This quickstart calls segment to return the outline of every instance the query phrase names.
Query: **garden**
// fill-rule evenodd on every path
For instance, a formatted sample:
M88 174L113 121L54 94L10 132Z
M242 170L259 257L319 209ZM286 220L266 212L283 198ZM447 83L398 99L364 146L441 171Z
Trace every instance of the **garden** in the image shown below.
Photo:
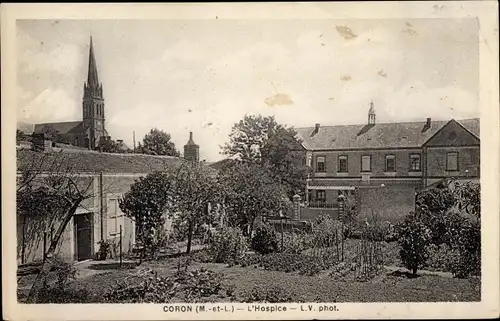
M418 196L417 211L406 216L396 225L378 221L376 217L361 224L345 224L322 214L314 223L311 231L294 230L281 233L264 221L257 221L251 237L246 237L240 227L220 227L207 243L190 252L168 257L156 257L122 267L117 266L107 272L79 279L75 277L75 267L62 261L52 273L54 281L44 286L43 302L141 303L148 302L164 303L187 302L383 302L480 301L480 242L478 208L469 202L461 203L455 197L474 189L475 185L457 186L453 191L443 187L421 192ZM429 216L429 211L434 211L435 215ZM441 217L435 214L442 210Z

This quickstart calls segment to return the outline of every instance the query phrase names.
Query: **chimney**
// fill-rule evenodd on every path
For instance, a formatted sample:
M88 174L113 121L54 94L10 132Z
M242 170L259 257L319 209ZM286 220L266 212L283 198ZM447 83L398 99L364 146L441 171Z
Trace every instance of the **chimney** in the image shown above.
M431 118L427 118L426 121L426 122L423 129L422 128L422 132L424 132L430 129L431 125Z
M320 128L320 123L316 123L315 126L315 131L318 132Z

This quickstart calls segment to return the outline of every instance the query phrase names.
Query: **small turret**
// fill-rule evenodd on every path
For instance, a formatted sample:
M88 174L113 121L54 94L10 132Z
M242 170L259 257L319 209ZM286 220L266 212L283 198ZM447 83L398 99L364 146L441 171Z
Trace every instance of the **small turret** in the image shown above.
M376 121L376 115L373 101L370 102L370 107L368 115L368 124L371 125L375 125Z

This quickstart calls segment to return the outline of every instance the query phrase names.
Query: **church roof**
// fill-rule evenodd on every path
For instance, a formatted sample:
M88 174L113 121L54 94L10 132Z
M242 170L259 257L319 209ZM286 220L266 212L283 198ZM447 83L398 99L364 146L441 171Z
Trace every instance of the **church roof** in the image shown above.
M37 169L48 172L52 171L55 163L62 165L56 168L71 168L71 171L78 173L82 172L87 173L94 173L98 172L109 173L127 173L131 174L136 173L146 174L156 171L161 171L181 163L184 159L177 157L148 155L140 154L128 154L100 153L100 152L71 149L57 151L53 150L45 152L39 152L21 149L17 151L17 170L21 171L29 169L36 165Z
M366 124L354 125L326 126L321 126L316 132L315 127L296 128L299 137L302 141L303 146L309 150L334 150L357 149L386 148L416 148L420 147L450 121L431 121L429 128L426 128L427 122L379 123L371 125ZM468 130L479 138L479 119L466 119L457 121Z
M34 133L52 132L59 133L72 133L81 132L83 129L83 121L72 121L70 122L61 122L47 123L35 124Z

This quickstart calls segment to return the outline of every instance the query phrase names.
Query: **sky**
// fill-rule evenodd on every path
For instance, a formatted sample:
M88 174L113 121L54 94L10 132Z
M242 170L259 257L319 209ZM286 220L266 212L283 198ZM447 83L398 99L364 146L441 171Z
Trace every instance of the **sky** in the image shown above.
M479 117L479 68L478 23L476 19L443 19L325 20L321 19L265 20L214 19L190 20L17 20L17 122L36 123L81 120L83 88L88 68L89 39L92 34L99 75L105 98L106 128L113 139L122 139L131 147L135 130L137 142L154 126L171 134L173 142L181 152L192 130L195 142L200 146L200 159L215 161L222 159L220 146L227 142L231 127L247 114L273 115L280 123L296 127L311 127L315 125L360 124L366 123L370 100L374 102L378 122L419 121L427 119L459 119Z

